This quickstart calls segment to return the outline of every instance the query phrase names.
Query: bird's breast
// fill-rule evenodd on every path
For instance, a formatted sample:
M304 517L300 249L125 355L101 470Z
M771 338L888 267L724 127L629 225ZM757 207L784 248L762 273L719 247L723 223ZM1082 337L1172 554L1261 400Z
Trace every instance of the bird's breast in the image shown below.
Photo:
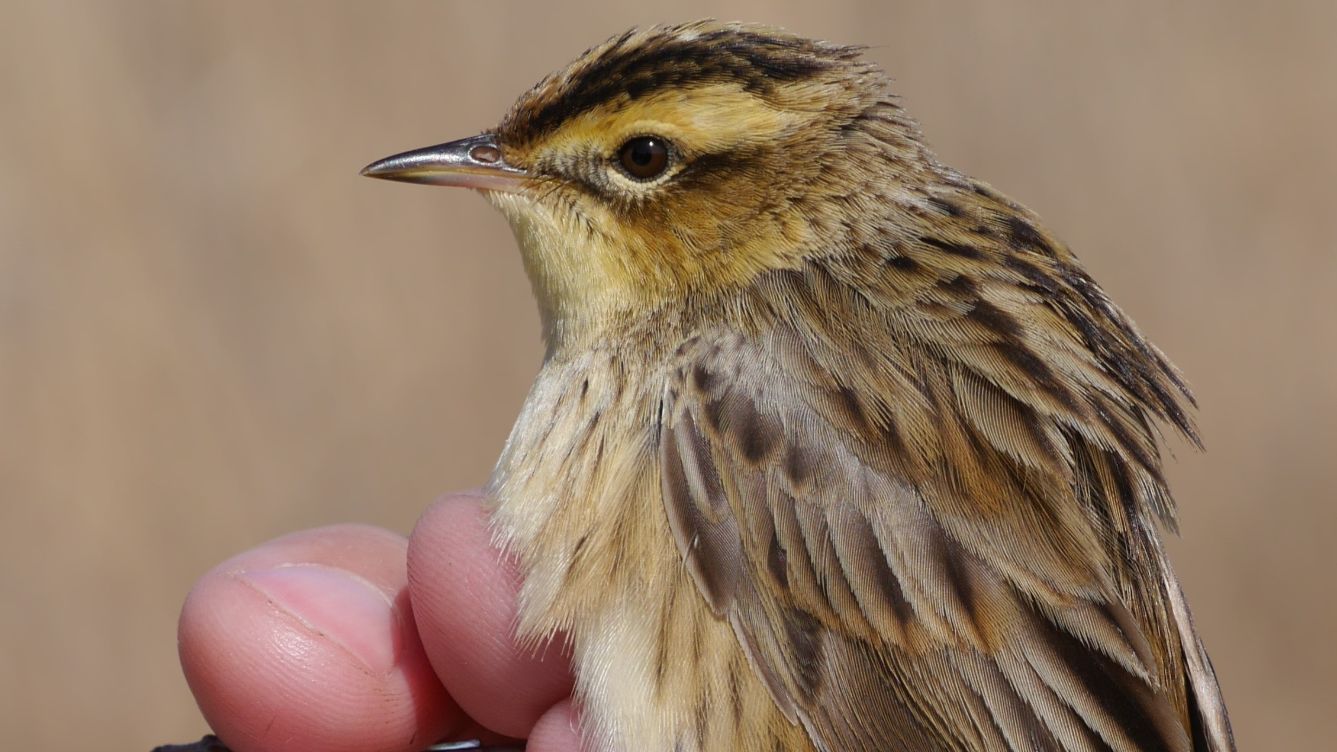
M593 351L571 358L550 359L536 379L491 480L491 494L496 505L494 520L499 536L521 561L525 576L523 633L570 629L591 609L605 607L602 601L612 585L643 589L662 588L677 557L659 498L656 455L658 404L662 380L616 353Z
M658 453L659 409L665 375L611 353L592 353L548 364L534 384L490 484L497 536L519 560L524 580L518 629L521 639L538 642L560 631L570 639L587 736L595 748L655 751L811 749L803 732L782 716L750 665L730 625L712 613L688 576L670 530L660 491Z

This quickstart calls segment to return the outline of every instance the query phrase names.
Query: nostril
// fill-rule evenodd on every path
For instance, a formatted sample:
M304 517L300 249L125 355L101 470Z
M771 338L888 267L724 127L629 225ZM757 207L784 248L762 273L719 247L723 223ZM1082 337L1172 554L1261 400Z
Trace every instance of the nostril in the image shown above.
M469 156L476 161L490 164L499 162L501 159L501 152L497 147L490 145L479 145L472 148L469 152Z

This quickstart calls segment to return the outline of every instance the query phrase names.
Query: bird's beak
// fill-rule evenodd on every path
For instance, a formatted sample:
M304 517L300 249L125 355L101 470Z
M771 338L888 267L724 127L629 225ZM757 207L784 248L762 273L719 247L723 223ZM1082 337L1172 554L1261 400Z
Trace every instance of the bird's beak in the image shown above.
M494 135L485 134L397 154L375 162L362 169L361 175L398 181L449 186L458 186L479 190L513 192L521 192L528 176L525 171L506 163Z

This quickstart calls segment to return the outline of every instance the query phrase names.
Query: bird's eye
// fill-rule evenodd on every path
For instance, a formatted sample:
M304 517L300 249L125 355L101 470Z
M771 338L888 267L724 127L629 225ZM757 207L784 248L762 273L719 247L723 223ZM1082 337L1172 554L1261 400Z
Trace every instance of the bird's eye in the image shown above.
M623 169L632 177L639 180L649 180L663 173L669 162L669 149L667 140L654 136L640 136L629 140L620 147L618 158Z

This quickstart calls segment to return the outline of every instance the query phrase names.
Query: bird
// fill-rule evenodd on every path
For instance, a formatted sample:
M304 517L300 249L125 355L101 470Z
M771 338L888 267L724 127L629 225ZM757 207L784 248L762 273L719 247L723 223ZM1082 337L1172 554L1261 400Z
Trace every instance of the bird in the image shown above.
M568 639L586 748L644 752L1234 750L1231 727L1216 677L1161 538L1178 528L1161 456L1165 430L1199 443L1188 384L1035 214L988 185L940 162L866 50L751 24L699 21L632 29L595 46L524 93L494 128L472 137L394 155L365 167L365 176L478 190L509 221L538 302L544 360L487 486L494 534L522 572L516 633L526 645Z

